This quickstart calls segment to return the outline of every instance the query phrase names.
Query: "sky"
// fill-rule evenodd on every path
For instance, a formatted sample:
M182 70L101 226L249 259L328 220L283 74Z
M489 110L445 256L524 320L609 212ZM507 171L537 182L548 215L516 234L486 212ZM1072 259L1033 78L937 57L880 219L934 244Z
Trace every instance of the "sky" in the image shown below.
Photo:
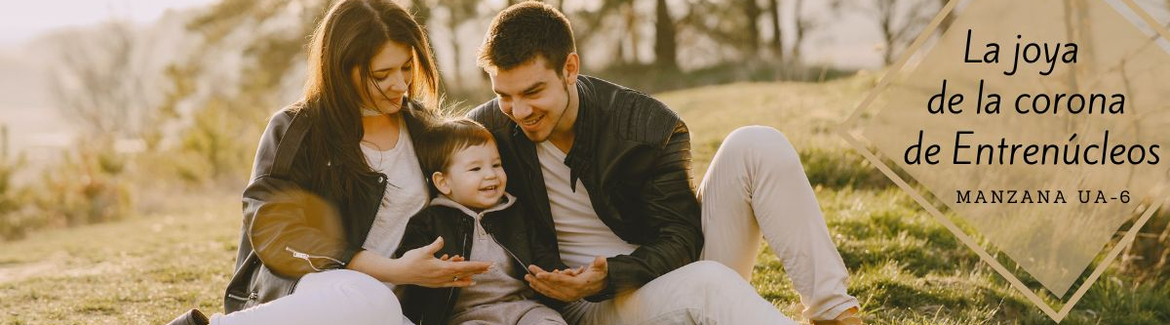
M70 139L70 127L61 117L59 112L49 106L48 95L42 86L45 82L45 76L31 62L21 50L25 43L39 36L57 29L92 25L112 19L127 20L140 24L146 24L156 20L168 10L210 5L220 0L2 0L0 6L0 38L0 94L0 125L8 125L14 152L30 148L53 148L67 143ZM26 152L32 162L47 158L37 156L47 155L48 150Z
M39 34L60 28L90 25L114 18L143 23L155 20L169 9L178 9L212 4L219 0L4 0L4 10L0 10L0 46L13 46L32 39Z

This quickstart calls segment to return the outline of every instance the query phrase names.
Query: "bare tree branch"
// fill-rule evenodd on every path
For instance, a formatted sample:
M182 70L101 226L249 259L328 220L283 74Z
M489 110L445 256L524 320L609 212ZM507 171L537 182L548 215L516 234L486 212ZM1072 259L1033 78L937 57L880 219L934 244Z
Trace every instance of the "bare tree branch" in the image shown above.
M82 134L90 136L130 136L139 131L149 112L143 97L143 81L134 61L134 55L139 46L133 27L125 23L110 22L100 26L96 32L89 33L71 32L57 35L52 42L57 56L50 79L49 90L57 107L81 126Z

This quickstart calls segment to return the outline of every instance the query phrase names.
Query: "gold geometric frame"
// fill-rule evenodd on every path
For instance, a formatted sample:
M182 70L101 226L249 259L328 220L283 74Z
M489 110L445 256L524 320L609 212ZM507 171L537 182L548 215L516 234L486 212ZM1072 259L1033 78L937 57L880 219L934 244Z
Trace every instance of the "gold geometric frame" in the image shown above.
M1106 255L1059 311L1050 306L1001 263L993 257L970 236L944 214L929 200L889 167L856 136L850 133L855 127L863 110L869 106L881 92L887 88L892 78L902 70L909 60L926 42L942 22L954 9L961 0L950 0L930 22L924 30L903 53L854 111L835 131L877 168L908 194L940 222L965 245L972 250L1015 288L1056 322L1061 322L1087 291L1099 278L1125 247L1129 246L1136 239L1136 235L1162 204L1162 200L1154 200L1151 206L1145 208L1138 220L1129 228L1121 239ZM1150 15L1131 0L1119 0L1124 4L1165 40L1170 41L1170 33Z

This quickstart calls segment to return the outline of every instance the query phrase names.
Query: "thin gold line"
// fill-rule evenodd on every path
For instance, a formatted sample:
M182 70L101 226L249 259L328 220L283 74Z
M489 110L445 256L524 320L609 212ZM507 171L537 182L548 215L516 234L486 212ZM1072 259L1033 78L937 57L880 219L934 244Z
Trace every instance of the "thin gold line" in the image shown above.
M950 231L977 254L982 260L988 264L1026 297L1050 317L1059 322L1061 318L1053 308L1044 302L1041 298L1001 264L991 256L969 236L958 227L932 204L881 161L855 138L847 133L848 132L837 131L867 159L886 175L936 218Z
M1110 252L1108 256L1096 267L1094 271L1086 280L1063 307L1059 314L1061 318L1065 317L1093 284L1104 272L1107 268L1116 258L1124 248L1128 246L1136 239L1136 235L1152 216L1161 206L1163 200L1155 200L1155 203L1148 207L1139 220L1133 225L1129 229L1126 234ZM1137 15L1152 29L1165 39L1170 40L1170 33L1150 15L1131 0L1121 0L1133 13ZM1117 10L1117 8L1110 6Z
M1086 279L1070 299L1066 301L1059 312L1055 310L1010 272L948 218L932 203L899 176L856 138L848 132L853 129L863 110L869 107L878 95L886 90L891 82L901 71L909 60L935 31L943 19L950 14L960 0L951 0L941 10L925 29L907 49L901 57L847 119L836 128L836 132L884 174L905 191L955 235L1015 288L1056 322L1060 323L1120 253L1123 248L1129 245L1136 239L1136 235L1162 203L1159 201L1151 205L1126 234ZM1139 7L1131 0L1120 0L1125 4L1147 24L1166 40L1170 40L1170 33L1151 16Z
M867 96L854 112L847 119L844 124L852 124L859 116L863 108L868 107L871 102L875 99L877 94L887 86L897 73L901 71L904 65L908 62L910 57L916 52L934 32L943 19L950 13L960 0L950 0L944 7L940 9L940 13L933 18L922 34L920 34L910 46L904 50L898 61L889 69L887 73Z
M1156 203L1147 208L1140 219L1133 225L1129 229L1124 237L1115 246L1100 264L1096 267L1094 271L1085 281L1069 300L1065 304L1059 314L1061 318L1065 317L1070 312L1072 308L1103 273L1107 268L1117 257L1123 249L1131 244L1136 238L1137 233L1151 217L1154 212L1162 205L1161 200L1155 200Z
M1131 11L1138 15L1144 22L1156 32L1160 34L1164 39L1170 40L1170 32L1169 32L1151 16L1134 3L1132 0L1120 0L1124 3L1129 7Z

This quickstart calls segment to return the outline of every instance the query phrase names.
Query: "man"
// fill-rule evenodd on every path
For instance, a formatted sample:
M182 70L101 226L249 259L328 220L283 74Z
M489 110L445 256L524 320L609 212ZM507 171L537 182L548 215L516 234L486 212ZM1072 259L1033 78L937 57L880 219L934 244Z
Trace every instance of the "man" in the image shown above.
M666 324L689 323L742 324L793 324L748 284L761 232L783 263L806 307L804 315L815 322L857 324L857 301L846 293L847 272L836 250L795 150L777 130L764 127L744 127L730 134L716 154L697 194L691 183L689 132L684 122L663 103L635 91L596 78L579 75L580 64L568 20L558 10L537 1L510 6L495 17L480 50L479 64L490 76L496 98L474 109L469 116L488 127L496 138L511 182L507 190L534 207L538 228L551 245L557 245L565 264L578 269L546 270L531 266L527 278L535 291L569 303L562 312L570 324Z

